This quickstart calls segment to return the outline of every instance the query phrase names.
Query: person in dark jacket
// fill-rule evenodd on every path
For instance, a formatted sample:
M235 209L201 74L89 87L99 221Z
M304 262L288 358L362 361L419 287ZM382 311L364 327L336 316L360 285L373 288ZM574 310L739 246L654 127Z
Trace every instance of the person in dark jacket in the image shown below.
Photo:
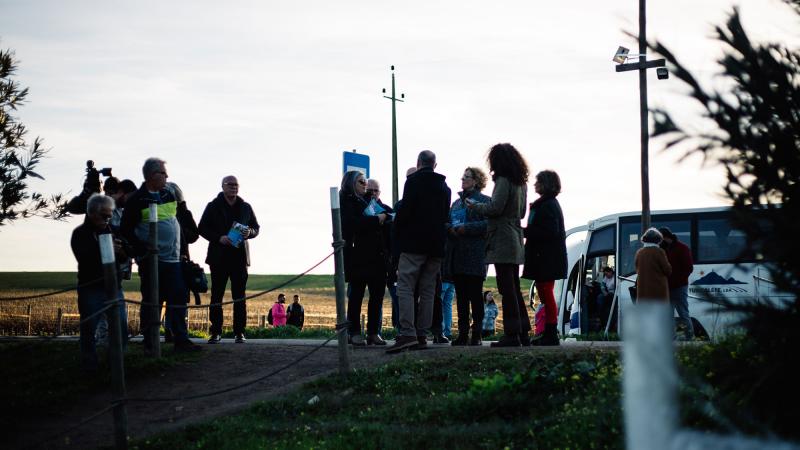
M669 293L670 302L678 315L679 326L684 332L683 340L692 340L694 336L694 331L688 307L688 278L693 270L693 260L691 250L687 245L680 241L676 235L667 227L663 227L659 229L663 237L661 248L665 251L668 261L672 268L672 272L668 279Z
M174 194L176 201L176 215L180 228L180 248L179 252L182 272L185 280L187 279L187 264L190 260L189 248L189 244L196 242L199 238L199 230L191 212L188 208L182 190L176 183L168 182L166 187ZM172 307L165 312L165 342L173 342L173 335L170 325L172 322L171 314L173 313ZM184 292L185 302L189 303L190 291L189 283L184 283ZM188 316L188 308L184 310L184 321Z
M487 218L472 209L468 209L466 205L467 200L477 203L486 203L492 199L480 192L487 184L487 176L481 169L474 167L467 167L464 172L461 179L462 190L450 209L450 218L447 225L448 237L443 268L443 278L453 280L455 285L459 334L452 342L453 346L468 345L481 345L484 310L482 288L487 272L485 257ZM470 325L470 307L472 312ZM470 328L473 334L470 340Z
M104 274L99 242L99 235L112 232L110 226L114 202L113 198L100 194L93 194L87 201L86 216L84 222L73 231L71 239L71 247L78 264L78 304L81 321L80 328L80 341L81 363L84 370L92 371L97 369L98 365L95 340L95 333L99 317L97 316L83 322L87 318L94 315L103 308L108 300L105 291ZM119 263L127 258L119 239L114 239L114 247L117 266L118 300L123 298L119 268ZM120 325L124 344L127 337L127 318L125 304L120 301L119 308Z
M530 345L529 333L531 326L526 305L520 290L519 267L524 261L523 231L520 222L525 213L527 194L528 167L523 157L515 147L507 142L493 145L488 155L488 161L495 185L489 202L483 203L467 202L467 206L488 218L487 233L486 262L494 264L497 277L497 284L502 300L504 335L499 341L490 344L495 347Z
M534 345L560 345L557 330L558 314L553 290L555 281L567 277L567 267L566 235L563 214L559 203L556 198L561 191L561 182L557 173L549 170L538 172L534 186L535 192L541 196L530 205L528 225L524 231L525 241L525 262L522 277L536 281L536 289L545 309L545 328L542 337L534 341Z
M382 323L382 305L386 287L388 252L384 243L384 226L391 218L386 211L374 209L366 195L367 182L363 174L357 171L349 171L343 175L340 193L340 211L342 222L342 231L345 242L344 253L345 278L348 283L348 296L347 319L349 323L349 342L354 345L387 345L380 335ZM367 334L366 342L361 332L360 315L364 294L369 287Z
M215 199L207 204L198 226L200 235L209 242L205 263L209 265L211 277L210 337L208 344L220 343L223 324L223 315L221 303L230 278L232 298L237 302L233 304L233 329L236 343L245 343L244 331L246 323L246 304L244 300L249 267L249 240L255 238L259 233L260 227L251 205L238 196L239 184L237 178L229 175L222 179L222 190ZM243 241L231 241L232 237ZM233 228L234 223L239 224Z
M299 303L299 295L295 294L293 297L293 303L288 306L286 310L287 316L287 324L292 325L302 330L304 322L304 310L303 306Z
M148 158L144 163L142 171L145 180L141 187L128 198L121 220L120 230L122 235L131 244L139 266L143 303L158 305L163 299L175 314L171 314L169 326L172 330L175 352L196 351L202 349L189 340L185 318L186 296L185 283L180 262L180 237L181 229L177 216L177 203L174 193L166 187L168 174L163 160L156 158ZM149 239L150 204L156 204L158 268L157 266L159 295L158 299L149 299L149 258L142 258L146 255ZM152 311L142 307L142 326L146 351L152 351L154 343L148 341L152 327L160 327L160 321L151 321Z
M386 351L394 353L411 348L426 348L427 330L431 328L436 281L440 271L445 249L446 233L451 193L445 182L445 176L434 172L436 165L436 157L433 152L426 150L418 154L417 163L418 170L408 177L404 186L402 202L396 211L395 226L395 235L400 255L398 266L398 286L400 330L393 346ZM415 315L415 288L418 288L419 302Z
M389 220L394 213L394 209L382 201L380 197L381 193L380 182L375 179L368 179L365 198L370 200L374 199L379 206L390 216L385 223L381 230L383 242L383 251L386 261L387 272L386 279L386 289L388 290L392 304L392 326L396 328L396 307L397 303L396 284L397 279L396 274L396 269L392 270L393 265L392 260L392 221ZM383 303L382 301L380 316L383 317Z

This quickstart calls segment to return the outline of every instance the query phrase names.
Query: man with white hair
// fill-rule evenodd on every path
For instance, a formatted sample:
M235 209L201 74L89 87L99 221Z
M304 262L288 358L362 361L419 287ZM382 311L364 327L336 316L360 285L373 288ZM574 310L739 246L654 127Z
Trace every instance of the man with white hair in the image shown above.
M72 232L71 247L78 264L78 304L81 321L80 330L80 341L81 363L84 370L93 371L98 368L95 333L99 317L95 314L106 306L108 299L105 292L104 275L99 243L99 235L111 233L110 223L115 201L110 197L100 194L94 194L88 199L85 221ZM121 280L119 262L127 258L119 240L113 241L117 264L117 299L122 299ZM120 301L119 308L120 326L123 331L123 344L127 335L127 319L125 305Z
M159 305L159 299L166 299L166 304L174 310L167 316L168 328L172 330L174 342L174 351L179 352L196 351L202 348L189 341L185 310L188 299L180 261L181 228L177 216L178 203L174 192L167 188L167 173L164 160L149 157L145 162L142 170L145 181L142 185L127 201L121 221L121 233L134 248L140 275L143 302L155 305ZM150 203L156 203L157 223L158 280L159 298L153 299L149 298L149 270L150 258L145 258L149 239ZM151 320L152 311L142 307L141 320L146 351L150 351L154 344L148 340L151 334L146 331L160 326L160 322Z

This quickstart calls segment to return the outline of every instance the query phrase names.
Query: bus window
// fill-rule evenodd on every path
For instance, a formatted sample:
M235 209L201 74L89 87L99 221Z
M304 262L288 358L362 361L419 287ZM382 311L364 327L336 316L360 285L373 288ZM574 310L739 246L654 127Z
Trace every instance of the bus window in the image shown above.
M592 232L587 257L592 257L598 255L603 255L614 254L616 249L615 247L616 229L614 224Z
M708 263L731 262L735 261L746 248L747 244L746 239L746 235L741 231L733 228L727 219L721 218L719 219L698 219L698 263Z
M639 248L641 248L640 236L641 230L641 223L639 217L635 217L634 221L621 221L619 237L619 254L620 258L618 268L618 274L627 277L635 273L634 261L634 257ZM652 226L657 228L662 227L667 227L685 244L692 248L691 235L691 220L688 218L680 220L668 219L655 216L652 221Z

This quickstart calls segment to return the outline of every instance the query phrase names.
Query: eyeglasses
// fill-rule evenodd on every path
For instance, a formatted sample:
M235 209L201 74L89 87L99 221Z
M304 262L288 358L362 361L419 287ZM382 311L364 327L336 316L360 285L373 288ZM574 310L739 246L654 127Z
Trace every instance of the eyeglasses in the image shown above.
M224 183L223 184L230 187L238 187L239 185L238 183L228 182Z
M379 193L382 192L378 189L367 189L366 192L369 193Z
M471 179L475 179L471 176L462 176L461 181L465 181Z
M366 185L368 183L365 180L361 179L360 178L357 182L357 183L362 185Z

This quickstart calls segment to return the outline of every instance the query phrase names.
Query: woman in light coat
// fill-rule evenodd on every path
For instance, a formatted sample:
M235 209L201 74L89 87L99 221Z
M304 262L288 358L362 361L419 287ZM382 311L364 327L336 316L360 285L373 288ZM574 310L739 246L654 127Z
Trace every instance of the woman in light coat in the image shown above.
M495 347L530 345L529 333L531 326L526 307L520 290L519 267L524 261L523 231L520 222L525 213L527 200L526 185L529 173L528 167L522 155L510 143L503 143L492 146L487 157L493 180L495 184L490 201L483 203L468 202L468 207L488 217L486 255L486 262L495 266L498 290L502 298L504 337L491 345Z

